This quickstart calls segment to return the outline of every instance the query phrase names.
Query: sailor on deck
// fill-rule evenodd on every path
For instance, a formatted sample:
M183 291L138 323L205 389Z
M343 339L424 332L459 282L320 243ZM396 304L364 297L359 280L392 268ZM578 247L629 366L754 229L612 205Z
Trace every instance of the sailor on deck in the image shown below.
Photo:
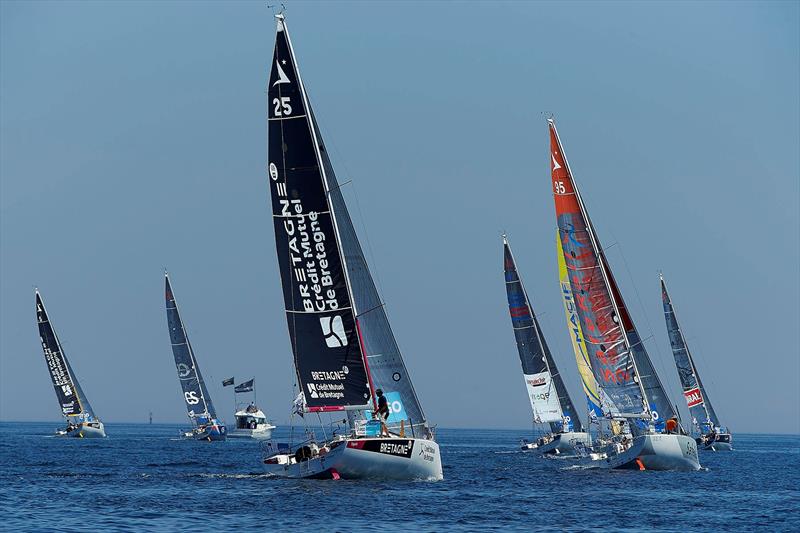
M383 394L382 389L376 389L377 403L377 409L376 414L377 418L381 421L381 436L388 436L389 434L386 424L388 418L390 413L387 400Z

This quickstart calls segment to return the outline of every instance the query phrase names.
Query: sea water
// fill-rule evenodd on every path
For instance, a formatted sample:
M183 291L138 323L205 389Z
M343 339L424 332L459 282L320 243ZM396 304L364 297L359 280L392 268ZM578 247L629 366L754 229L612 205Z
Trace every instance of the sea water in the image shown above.
M524 430L439 429L436 434L441 447L445 480L438 482L389 482L290 480L269 477L262 471L260 443L244 439L210 443L177 440L178 426L106 424L108 439L84 440L51 436L58 423L0 423L0 530L205 530L243 528L285 531L384 531L403 527L418 531L467 530L607 530L800 531L800 436L735 434L733 452L701 452L702 470L696 473L613 471L579 467L566 458L546 459L518 449L519 439L531 436ZM288 440L288 429L278 428L275 440Z

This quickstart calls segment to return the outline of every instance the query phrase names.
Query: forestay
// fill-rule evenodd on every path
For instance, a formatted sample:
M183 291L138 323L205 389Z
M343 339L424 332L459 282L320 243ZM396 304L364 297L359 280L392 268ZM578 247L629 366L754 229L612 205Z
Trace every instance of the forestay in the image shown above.
M542 332L519 275L508 240L504 235L504 275L510 315L516 340L526 386L534 415L534 421L538 423L550 423L552 432L567 431L583 431L580 419L573 405ZM566 417L568 427L561 427Z
M693 420L704 434L713 429L720 426L719 422L701 382L688 346L681 330L662 275L661 280L662 301L669 339L685 399Z
M305 396L307 411L322 411L366 408L371 395L366 368L337 228L336 213L332 212L329 194L337 186L334 176L327 176L320 151L324 149L310 115L310 108L283 19L279 15L276 41L268 85L268 170L278 262L281 275L288 328L299 383Z
M91 420L94 416L93 411L77 380L68 361L55 331L50 321L39 291L37 289L35 296L38 329L45 359L54 389L63 415L68 418L73 419Z
M204 423L216 418L216 413L204 382L177 306L169 278L165 273L165 291L168 326L174 359L186 406L189 417L195 422Z

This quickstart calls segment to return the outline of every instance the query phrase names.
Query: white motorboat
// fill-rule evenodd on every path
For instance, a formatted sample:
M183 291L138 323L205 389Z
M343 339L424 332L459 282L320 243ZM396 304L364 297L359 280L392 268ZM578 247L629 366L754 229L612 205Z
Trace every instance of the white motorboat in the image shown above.
M268 422L265 413L252 403L245 408L238 410L235 414L235 428L227 434L228 438L246 438L262 440L271 438L272 430L276 427Z

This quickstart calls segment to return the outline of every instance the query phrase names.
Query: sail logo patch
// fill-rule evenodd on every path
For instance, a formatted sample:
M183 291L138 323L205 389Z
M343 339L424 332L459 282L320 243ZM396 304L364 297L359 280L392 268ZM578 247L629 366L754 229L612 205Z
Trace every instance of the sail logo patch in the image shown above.
M320 317L320 325L328 348L339 348L347 345L348 341L341 316L337 315L330 317Z
M698 387L684 392L688 407L693 407L699 405L703 403L703 399L700 391Z
M281 62L276 60L277 74L278 72L279 79L275 81L272 85L273 87L279 84L287 83L291 83L288 77L283 70L281 66ZM283 64L285 64L287 60L283 60Z
M552 171L554 171L562 168L562 167L557 161L554 154L551 154L553 165Z
M184 363L180 363L176 366L179 378L183 378L188 377L190 373L190 369L189 366Z

